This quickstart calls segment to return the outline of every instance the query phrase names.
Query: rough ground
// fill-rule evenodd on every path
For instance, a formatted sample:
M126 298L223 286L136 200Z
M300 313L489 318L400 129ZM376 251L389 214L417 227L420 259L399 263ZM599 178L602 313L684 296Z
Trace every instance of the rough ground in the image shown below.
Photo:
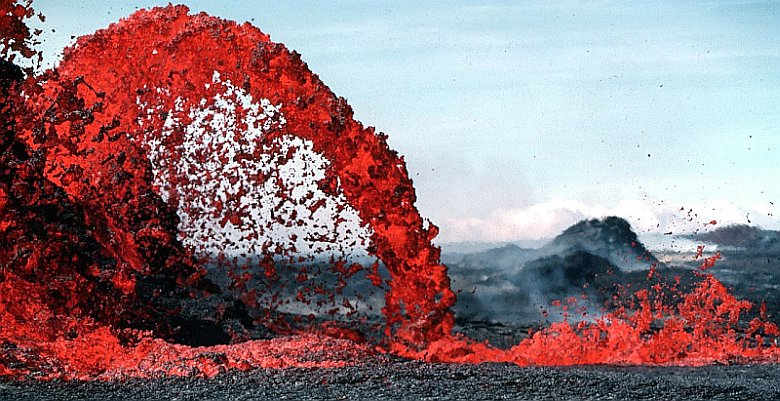
M662 368L598 366L580 367L544 367L524 368L500 364L469 365L431 364L381 357L358 366L335 369L308 369L266 370L226 373L211 379L192 379L170 378L145 381L135 380L120 382L12 382L0 380L0 400L129 400L158 399L162 400L347 399L380 399L439 400L462 399L575 400L615 399L620 400L763 400L780 399L779 365L714 366L698 368L666 367Z

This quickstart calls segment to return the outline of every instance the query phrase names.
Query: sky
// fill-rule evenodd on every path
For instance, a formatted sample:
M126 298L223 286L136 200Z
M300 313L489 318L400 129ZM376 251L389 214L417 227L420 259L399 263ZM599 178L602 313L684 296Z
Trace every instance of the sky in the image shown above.
M188 1L190 9L253 25L297 52L335 93L348 99L358 120L389 135L389 145L404 156L418 195L417 205L423 215L441 228L438 242L530 241L553 236L580 219L616 215L627 218L640 234L682 233L700 229L713 219L720 224L752 224L780 230L780 8L780 2L752 1L521 2L243 1ZM35 0L34 7L46 15L42 47L47 65L52 65L72 37L90 33L142 7L165 5L168 1L85 1Z

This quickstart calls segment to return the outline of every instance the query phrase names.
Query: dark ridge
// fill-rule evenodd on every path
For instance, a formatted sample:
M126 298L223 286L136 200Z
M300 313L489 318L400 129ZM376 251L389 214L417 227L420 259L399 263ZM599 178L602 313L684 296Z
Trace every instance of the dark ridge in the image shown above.
M718 245L745 249L746 250L775 250L780 251L780 231L766 230L759 227L746 225L728 225L730 226L720 227L712 231L688 236L690 238L695 240L713 243Z
M485 251L464 255L459 263L462 264L477 267L493 266L501 268L515 268L534 257L535 250L523 248L513 244L508 244L502 247L491 249Z

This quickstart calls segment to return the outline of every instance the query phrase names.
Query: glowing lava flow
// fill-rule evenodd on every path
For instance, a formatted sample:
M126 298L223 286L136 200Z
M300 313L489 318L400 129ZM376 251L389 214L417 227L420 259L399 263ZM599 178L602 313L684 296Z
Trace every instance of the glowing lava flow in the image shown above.
M301 286L294 298L326 315L357 314L359 301L342 294L349 281L362 279L378 286L389 283L384 302L386 350L404 356L434 361L463 362L509 361L519 364L696 364L745 360L776 361L778 348L765 345L765 338L778 335L777 328L758 319L742 327L739 318L751 305L733 298L713 276L706 276L693 291L671 304L661 301L664 288L635 294L635 306L605 315L592 324L555 323L505 352L452 335L454 296L437 248L431 244L438 228L424 222L414 205L416 196L403 159L386 145L386 136L356 122L345 99L336 97L297 56L249 24L240 25L201 14L189 16L187 7L172 6L140 12L76 42L56 70L26 80L8 63L4 64L2 162L0 189L0 259L1 375L78 378L147 377L161 374L210 376L228 369L294 366L336 366L358 362L373 351L373 346L311 333L202 348L164 342L174 333L181 302L224 290L207 278L206 262L229 265L230 286L258 320L270 318L283 301L280 266L308 262L301 254L320 254L329 258L328 272L338 280L332 289L317 283L313 268L297 266L292 280ZM357 247L380 260L390 274L385 281L377 264L363 267L340 256ZM23 20L32 14L3 0L3 12ZM325 325L319 331L357 340L358 334ZM323 351L313 360L301 350ZM17 31L3 32L5 43L10 41ZM30 57L28 47L10 47Z
M727 292L726 287L711 275L707 275L690 293L683 294L679 301L671 303L663 302L665 293L674 291L673 287L657 284L652 291L638 291L632 299L633 305L599 317L595 322L557 322L537 332L505 352L464 339L437 341L417 357L432 361L477 363L495 361L509 362L524 366L533 365L579 365L583 364L676 365L694 366L754 362L780 362L780 351L776 343L768 344L768 340L776 339L780 333L776 325L766 322L765 311L747 323L740 323L739 318L752 307L750 302L738 300Z

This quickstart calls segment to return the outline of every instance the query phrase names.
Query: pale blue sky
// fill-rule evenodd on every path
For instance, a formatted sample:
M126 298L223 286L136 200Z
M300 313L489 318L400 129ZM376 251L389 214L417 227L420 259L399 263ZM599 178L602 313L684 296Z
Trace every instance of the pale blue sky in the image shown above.
M486 2L224 1L191 1L189 7L228 19L250 22L296 51L335 93L348 99L360 121L388 133L390 145L405 156L417 190L421 212L442 227L442 241L531 239L551 235L579 218L618 213L644 232L681 231L698 228L711 219L780 228L780 3L759 1L579 2ZM49 63L73 35L87 34L140 8L168 3L159 1L36 1L35 6L47 16L44 50ZM676 211L683 206L701 214L689 223Z

